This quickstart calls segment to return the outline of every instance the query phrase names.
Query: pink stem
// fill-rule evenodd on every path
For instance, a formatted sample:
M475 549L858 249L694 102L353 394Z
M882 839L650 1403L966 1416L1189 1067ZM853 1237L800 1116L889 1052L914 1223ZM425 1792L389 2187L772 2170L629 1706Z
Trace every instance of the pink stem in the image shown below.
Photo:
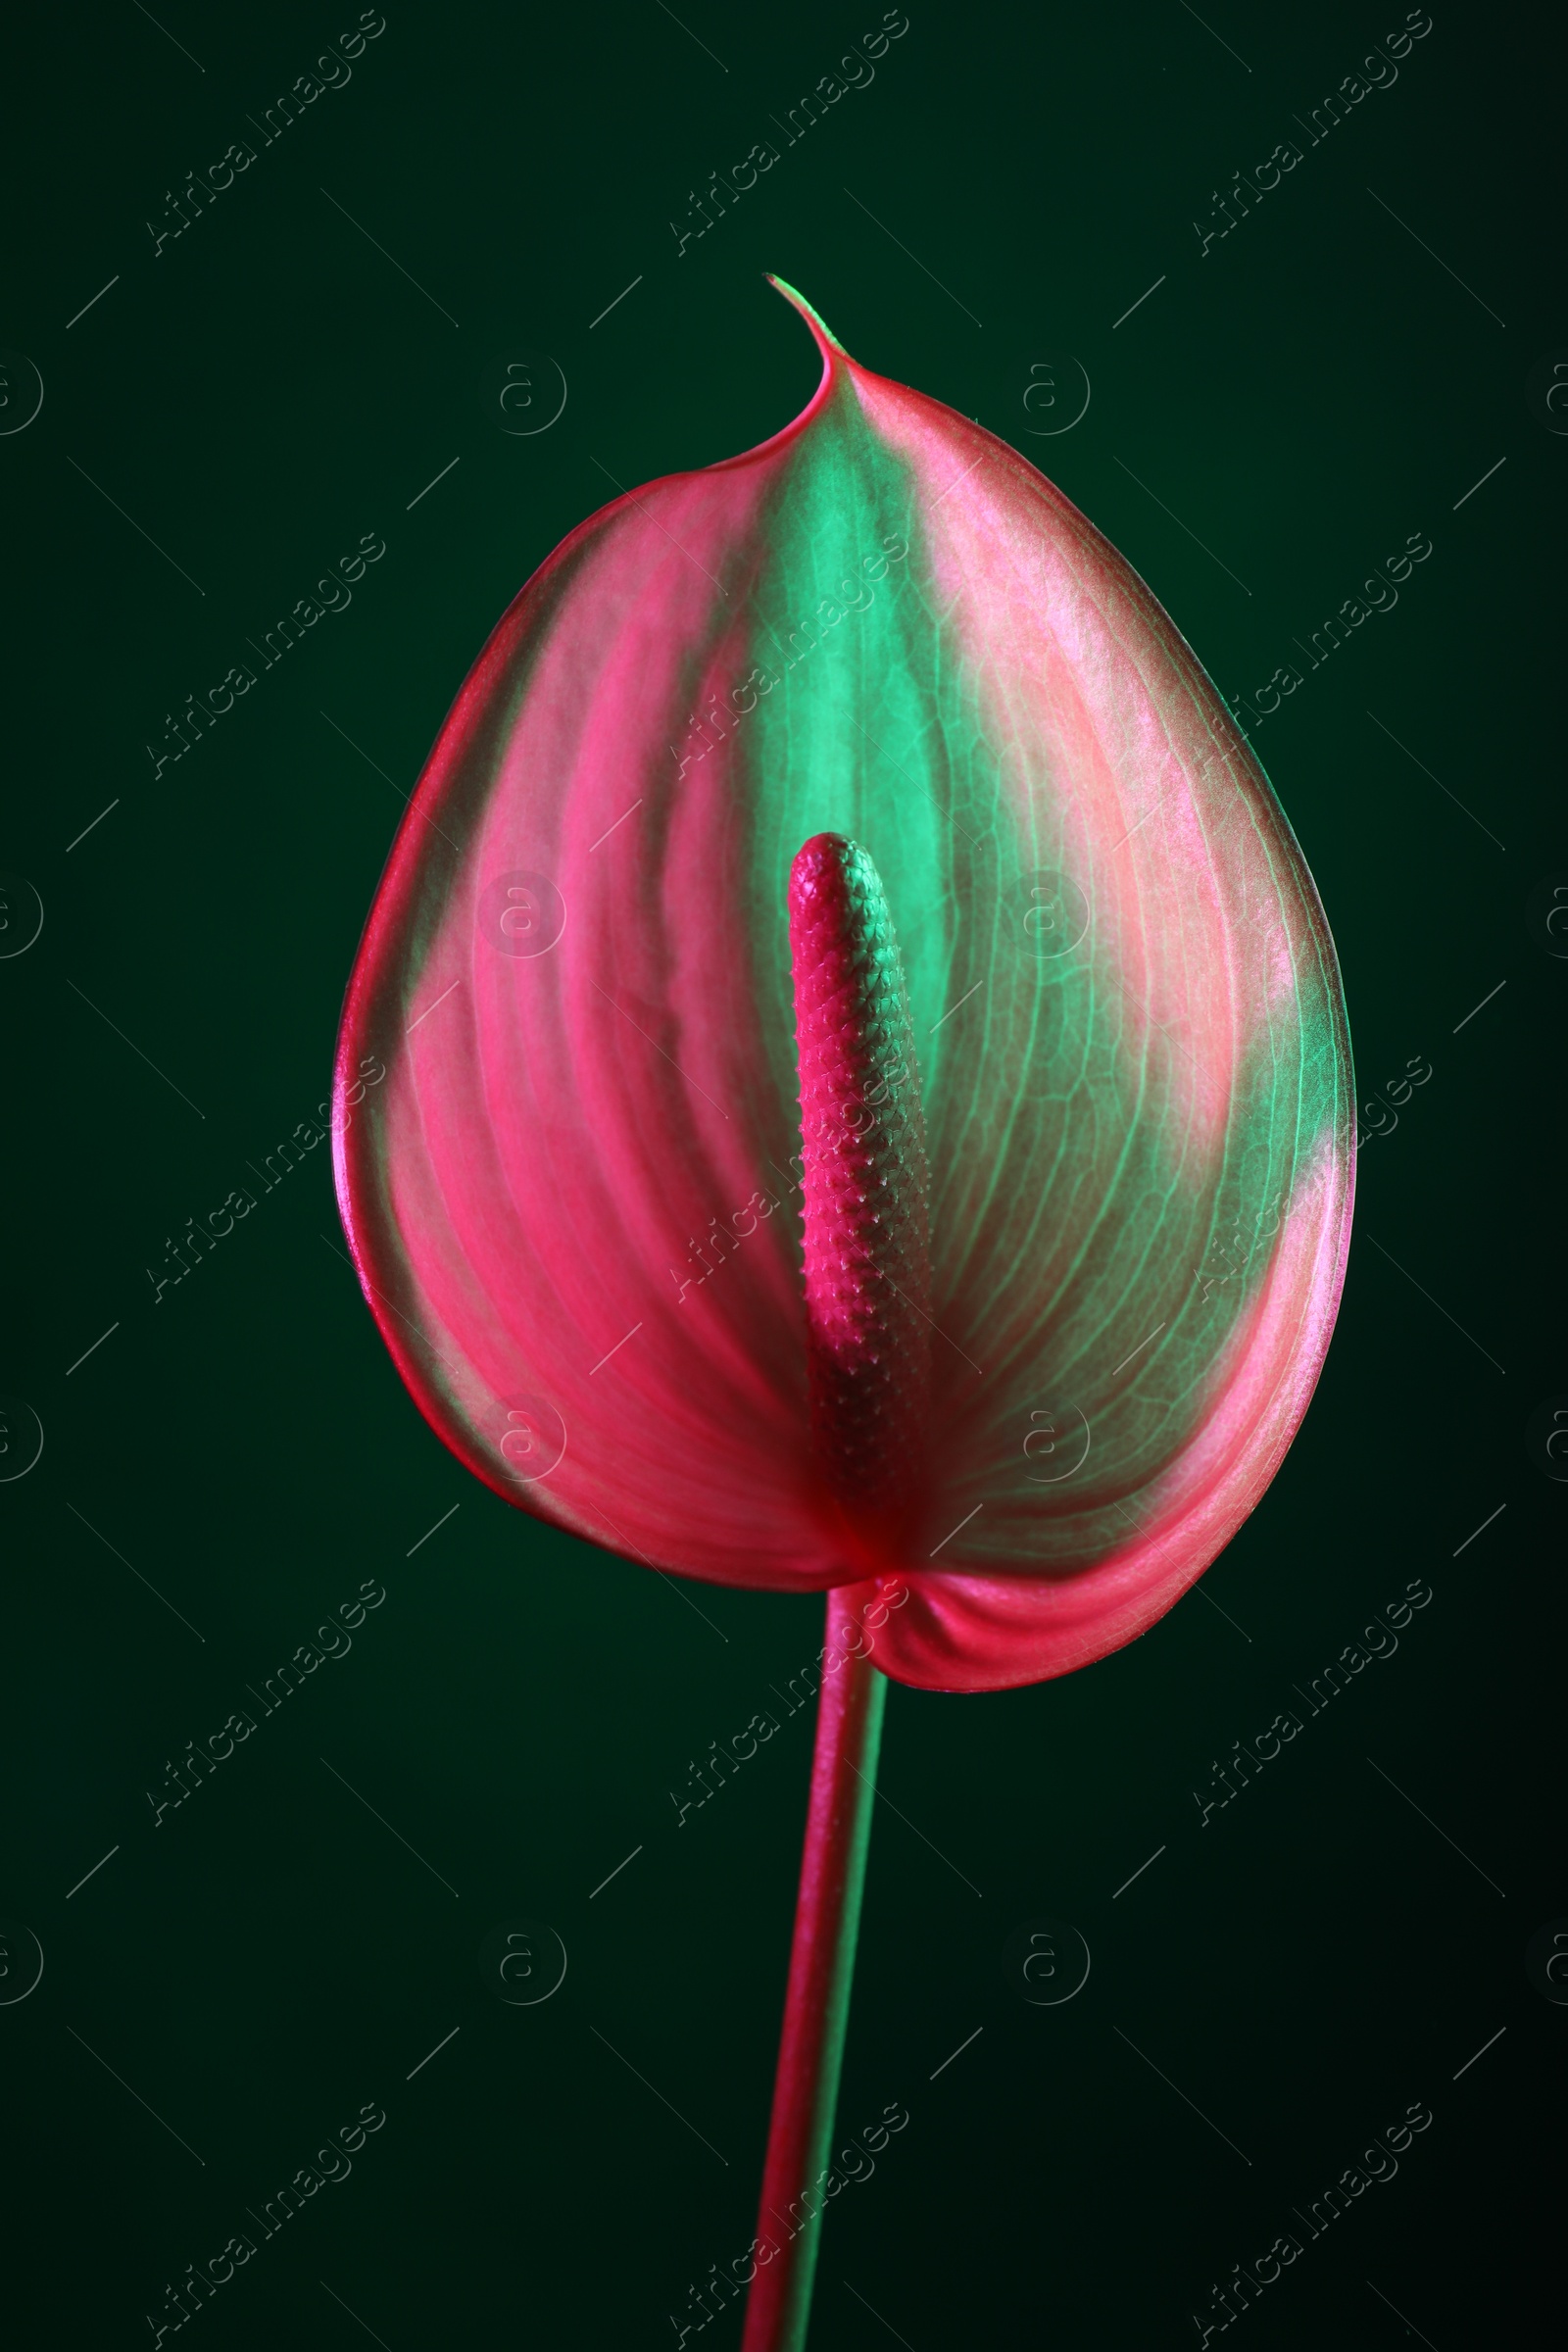
M758 2266L750 2293L741 2352L802 2352L807 2338L822 2211L857 1943L886 1685L867 1655L845 1589L827 1594L826 1644L804 1855L758 2229Z

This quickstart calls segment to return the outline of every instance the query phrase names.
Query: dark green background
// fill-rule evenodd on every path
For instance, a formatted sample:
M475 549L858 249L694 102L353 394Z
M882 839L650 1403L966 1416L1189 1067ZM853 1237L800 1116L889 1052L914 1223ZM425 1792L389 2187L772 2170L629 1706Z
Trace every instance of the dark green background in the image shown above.
M1202 260L1191 221L1402 22L1402 8L1054 10L922 6L876 72L677 261L688 188L739 161L881 10L569 12L402 6L353 71L156 261L146 227L357 12L164 6L41 15L7 44L5 343L42 370L42 414L0 447L9 699L2 865L42 894L42 937L1 969L11 1134L3 1386L42 1417L42 1459L0 1494L5 1536L5 1916L42 1939L43 1981L0 2017L11 2332L18 2343L146 2343L143 2316L369 2099L387 2126L192 2325L214 2346L414 2344L668 2345L690 2282L748 2244L765 2127L808 1760L804 1717L678 1832L667 1791L817 1648L820 1604L668 1585L513 1513L448 1457L404 1395L344 1261L323 1149L156 1308L145 1269L323 1099L340 994L396 818L466 669L514 589L611 488L733 455L788 421L817 379L809 339L759 272L798 283L858 357L1015 439L1142 570L1223 689L1250 692L1413 531L1435 554L1258 736L1339 940L1363 1097L1419 1054L1435 1075L1363 1159L1348 1286L1322 1387L1277 1483L1204 1585L1135 1647L1066 1681L992 1699L892 1692L841 2113L852 2131L900 2098L911 2123L826 2223L812 2346L1196 2343L1190 2314L1415 2099L1435 2124L1240 2325L1253 2347L1517 2344L1558 2287L1564 2010L1530 1989L1523 1946L1568 1905L1560 1840L1563 1492L1528 1456L1530 1413L1566 1388L1559 1199L1564 990L1530 894L1567 864L1560 783L1562 488L1568 449L1526 401L1526 374L1561 344L1560 72L1543 13L1443 8L1399 71ZM368 1577L388 1593L353 1643L156 1832L144 1791ZM1191 1791L1416 1576L1431 1606L1235 1806L1200 1827ZM161 781L142 748L368 530L388 548L354 595ZM555 1924L571 1965L549 2004L505 2009L479 1981L481 1937L518 1915ZM1025 2008L1000 1971L1008 1933L1042 1914L1079 1926L1094 1969L1069 2006ZM480 410L481 371L517 348L556 354L570 399L549 433L508 439ZM1094 383L1084 421L1054 441L1024 434L1023 370L1068 348Z

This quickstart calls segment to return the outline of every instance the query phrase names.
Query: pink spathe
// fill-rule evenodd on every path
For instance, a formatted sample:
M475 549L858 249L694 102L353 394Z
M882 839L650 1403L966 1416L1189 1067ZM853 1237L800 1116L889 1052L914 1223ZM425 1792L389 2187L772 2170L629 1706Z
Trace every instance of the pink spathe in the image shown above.
M339 1087L375 1052L388 1077L335 1142L339 1201L368 1301L420 1412L472 1472L520 1508L627 1557L699 1579L781 1591L907 1587L876 1649L887 1675L931 1689L1007 1688L1083 1666L1145 1631L1194 1582L1256 1504L1283 1460L1323 1364L1344 1277L1353 1174L1349 1043L1331 934L1290 823L1196 656L1140 578L1084 515L1009 448L940 404L857 366L801 302L824 357L822 385L798 420L747 455L639 488L587 520L540 566L499 624L446 720L388 860L351 977L339 1043ZM861 984L799 906L794 946L808 949L799 1066L790 1016L790 861L824 839L864 849L903 956L903 1011L873 1050L865 994L834 1044L827 998ZM886 1078L902 1126L812 1160L811 1107ZM901 1153L893 1226L866 1225L880 1151ZM774 650L802 613L836 612L803 659ZM1200 1279L1216 1236L1242 1230L1235 1278ZM1052 961L1020 955L1021 926L1050 910ZM1060 1476L1069 1405L1089 1436L1082 1462ZM858 568L898 524L908 558ZM839 612L841 577L877 585Z

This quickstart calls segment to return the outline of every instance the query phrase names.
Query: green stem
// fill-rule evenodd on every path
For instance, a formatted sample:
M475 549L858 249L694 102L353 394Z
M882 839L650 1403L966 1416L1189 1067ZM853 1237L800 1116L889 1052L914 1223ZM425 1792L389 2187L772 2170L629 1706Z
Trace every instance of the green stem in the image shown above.
M742 2352L804 2352L807 2336L853 1975L887 1683L867 1657L847 1589L828 1592L825 1651L807 1829L772 2112L758 2226L758 2265L749 2299Z

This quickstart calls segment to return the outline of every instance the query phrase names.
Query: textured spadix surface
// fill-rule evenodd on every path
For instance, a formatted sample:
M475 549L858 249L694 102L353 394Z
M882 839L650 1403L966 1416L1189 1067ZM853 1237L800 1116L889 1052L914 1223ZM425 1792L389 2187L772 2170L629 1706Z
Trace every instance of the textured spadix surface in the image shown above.
M447 1445L503 1495L625 1555L710 1580L797 1591L877 1577L908 1587L876 1642L886 1672L928 1688L997 1689L1075 1668L1139 1634L1196 1579L1260 1497L1303 1413L1328 1345L1348 1250L1352 1165L1349 1046L1332 939L1290 825L1197 659L1143 582L1074 507L1007 447L941 405L858 367L795 296L824 354L822 385L797 422L746 456L639 489L593 515L537 571L499 625L451 711L392 853L352 976L339 1046L339 1087L371 1051L390 1074L338 1130L339 1200L367 1295L405 1381ZM929 1392L896 1527L848 1509L812 1447L803 1298L800 1103L791 989L789 876L797 851L818 833L861 844L879 876L902 954L929 1159Z
M917 1490L930 1419L929 1191L922 1103L904 976L891 918L875 868L861 846L822 834L804 845L792 866L789 895L801 1107L804 1273L808 1383L815 1457L852 1517L893 1519L881 1539L899 1541L909 1495Z

